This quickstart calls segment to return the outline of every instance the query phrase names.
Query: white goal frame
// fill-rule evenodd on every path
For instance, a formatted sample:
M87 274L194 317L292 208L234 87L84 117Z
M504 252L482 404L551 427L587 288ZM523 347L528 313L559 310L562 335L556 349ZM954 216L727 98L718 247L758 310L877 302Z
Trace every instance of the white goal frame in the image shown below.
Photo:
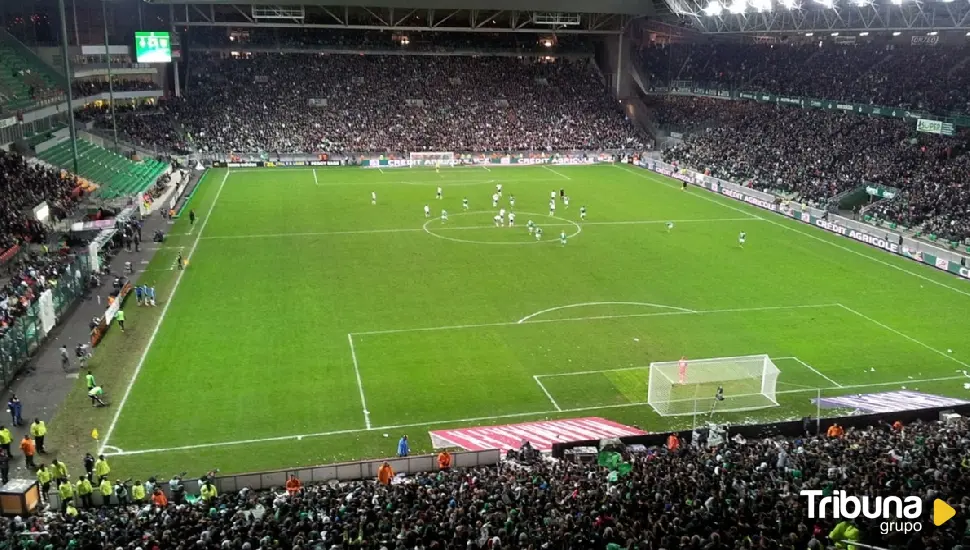
M454 152L411 152L409 155L409 164L411 167L420 166L454 166L456 163L456 156Z
M767 354L745 356L708 358L688 360L684 381L680 380L680 361L652 362L649 369L647 402L659 416L684 416L714 411L723 412L740 412L778 406L776 392L777 381L780 371ZM724 388L723 400L715 398L719 388Z

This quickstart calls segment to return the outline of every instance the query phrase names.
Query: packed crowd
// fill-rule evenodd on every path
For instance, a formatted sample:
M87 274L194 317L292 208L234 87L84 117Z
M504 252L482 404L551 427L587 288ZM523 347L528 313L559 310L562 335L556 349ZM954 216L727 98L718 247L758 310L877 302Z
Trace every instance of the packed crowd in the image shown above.
M150 142L157 138L156 128L174 129L198 150L225 152L363 152L557 150L643 149L645 138L623 114L592 62L560 60L551 63L508 57L426 56L384 56L267 54L243 59L200 58L195 62L184 99L168 103L163 115L134 130L140 141Z
M74 97L78 98L90 96L110 91L107 79L95 79L93 80L74 80L72 84ZM113 78L113 89L115 92L132 91L139 91L158 90L160 85L149 79L135 79Z
M919 46L907 44L867 43L845 45L810 42L797 44L685 44L661 46L655 45L646 46L638 52L639 65L654 86L668 86L678 82L690 82L692 86L753 91L925 110L939 115L953 112L970 113L970 71L964 70L970 56L970 47L934 46Z
M716 177L757 188L791 193L804 200L823 203L843 191L865 184L871 184L900 189L900 196L875 206L871 214L953 240L970 239L970 181L966 176L970 171L970 144L965 134L950 137L916 132L912 121L885 117L873 117L829 111L707 98L667 97L654 104L659 119L680 129L692 129L695 133L663 153L666 161L706 171Z
M669 439L666 446L624 458L631 471L542 458L506 460L499 466L452 470L439 456L440 470L412 476L394 476L390 466L382 466L377 480L303 486L295 477L276 490L222 494L203 480L198 495L185 495L181 477L174 478L168 496L159 496L165 482L150 480L151 492L141 481L110 484L92 456L88 475L104 486L111 506L94 508L89 501L75 502L62 513L0 520L7 547L103 549L120 548L186 548L240 550L286 548L323 550L360 549L628 549L653 550L679 548L695 550L814 549L855 541L888 547L949 550L970 543L966 532L970 475L963 452L970 443L967 420L885 425L857 430L830 429L824 435L744 441L739 436L712 447ZM803 490L843 491L851 495L919 497L923 503L922 530L912 533L883 533L879 522L861 517L857 520L809 519ZM943 499L957 510L956 518L937 528L927 518L935 498Z
M326 48L364 50L446 51L533 52L553 55L568 52L590 52L594 49L591 41L583 35L552 35L540 36L530 33L432 32L408 31L373 31L303 28L255 28L237 30L215 27L194 29L192 35L192 45L212 48L226 48L241 49L246 47L301 48Z
M0 151L0 254L15 246L30 243L43 243L47 235L47 229L44 224L32 218L32 209L46 201L50 209L50 218L57 220L67 216L78 203L79 197L72 179L61 177L59 173L46 168L29 164L19 155ZM14 322L51 282L56 280L60 273L61 260L54 254L41 254L38 250L28 253L7 270L12 276L0 290L0 334L5 333Z

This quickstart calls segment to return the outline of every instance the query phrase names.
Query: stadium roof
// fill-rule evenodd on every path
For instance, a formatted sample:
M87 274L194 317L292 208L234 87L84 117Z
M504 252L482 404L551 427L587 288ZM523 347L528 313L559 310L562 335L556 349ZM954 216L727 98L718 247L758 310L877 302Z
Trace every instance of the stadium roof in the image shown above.
M376 7L374 0L344 0L338 5L321 1L305 0L282 0L275 2L212 0L144 0L150 4L171 4L176 25L184 26L337 28L418 31L475 32L540 32L606 34L619 33L632 18L671 13L664 0L544 0L423 0L418 5L412 0L379 0Z

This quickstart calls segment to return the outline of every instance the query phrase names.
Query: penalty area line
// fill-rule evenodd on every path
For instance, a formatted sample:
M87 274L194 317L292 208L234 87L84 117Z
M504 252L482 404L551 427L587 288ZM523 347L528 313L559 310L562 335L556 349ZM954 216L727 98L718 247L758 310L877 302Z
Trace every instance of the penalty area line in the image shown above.
M371 430L370 414L367 405L357 358L354 344L352 334L348 333L348 340L350 348L356 379L358 389L366 428Z
M550 393L540 380L538 375L534 375L533 378L538 385L554 407L557 411L561 412L562 408L558 404Z
M896 329L889 326L838 302L837 306L866 320L867 320L884 329L894 333L922 347L956 363L966 368L970 369L970 364L962 361L956 358L951 355L933 347Z
M548 415L552 415L636 407L651 407L646 401L604 405L598 405L527 412L457 419L432 421L393 425L375 426L369 429L347 429L313 433L299 434L263 438L198 444L173 447L114 452L103 452L112 447L102 445L102 452L107 456L125 456L194 450L206 448L226 447L262 443L289 441L298 441L308 438L397 430L406 428L431 427L449 424L457 424ZM970 380L970 374L945 377L894 381L889 382L833 387L804 389L777 391L777 395L785 395L814 393L820 390L852 390L928 382L959 380ZM772 409L777 407L765 407L765 409Z

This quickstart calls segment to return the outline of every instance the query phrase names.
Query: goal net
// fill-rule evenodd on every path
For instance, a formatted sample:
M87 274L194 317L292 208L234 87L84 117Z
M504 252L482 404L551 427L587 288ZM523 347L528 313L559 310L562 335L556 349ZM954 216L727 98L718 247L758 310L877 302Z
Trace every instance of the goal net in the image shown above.
M777 406L776 395L776 383L780 372L767 355L714 358L651 363L648 382L648 403L660 416L677 416L708 413L713 409L720 412L736 412ZM722 400L717 399L718 387L723 388Z
M454 152L411 152L409 158L411 166L434 166L438 165L445 166L451 166L455 165L455 156Z

